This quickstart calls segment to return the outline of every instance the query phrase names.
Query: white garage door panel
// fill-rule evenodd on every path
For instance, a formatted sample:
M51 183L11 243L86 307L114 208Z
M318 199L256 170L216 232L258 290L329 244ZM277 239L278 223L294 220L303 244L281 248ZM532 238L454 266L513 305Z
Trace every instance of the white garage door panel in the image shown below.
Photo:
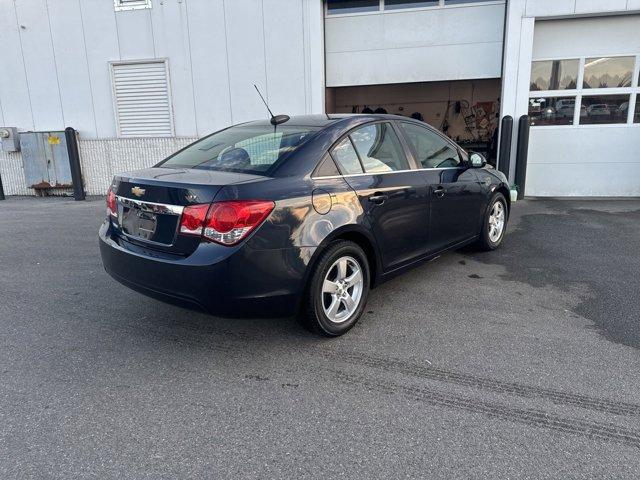
M601 125L554 126L532 127L530 133L528 164L525 196L640 196L640 124L628 125ZM637 56L640 52L640 15L557 20L536 22L534 32L533 59L553 59L623 55ZM632 99L632 87L622 90Z
M579 57L584 55L591 56L618 54L636 54L640 52L640 15L630 15L619 17L599 17L568 20L536 21L533 51L533 59L552 58L566 58Z
M597 127L591 126L580 128L559 128L549 127L531 128L528 165L537 164L584 164L609 162L614 163L640 163L640 125L630 127L621 125ZM640 185L640 179L637 180Z
M343 16L328 16L325 21L326 68L326 86L331 87L465 79L498 78L501 72L502 47L504 16L504 4L478 4L420 10L390 10L374 14Z
M593 163L576 168L575 164L560 164L550 165L538 164L528 165L527 172L526 196L538 196L542 197L555 196L640 196L640 164L619 164Z
M491 78L499 77L500 66L501 44L486 44L482 50L471 50L465 45L449 45L445 46L408 48L399 50L386 50L358 52L327 53L327 78L328 86L336 87L344 86L420 82L426 79L432 81ZM450 58L455 58L456 62L451 62Z

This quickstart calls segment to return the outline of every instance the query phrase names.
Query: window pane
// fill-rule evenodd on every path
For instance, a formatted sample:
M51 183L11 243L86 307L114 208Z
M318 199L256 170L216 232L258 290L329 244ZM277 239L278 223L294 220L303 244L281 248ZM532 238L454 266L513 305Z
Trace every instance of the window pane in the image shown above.
M394 9L409 8L413 8L435 6L439 5L439 0L385 0L384 8L389 10Z
M316 169L314 173L314 177L335 176L340 175L332 158L327 154L324 159Z
M632 82L632 74L635 62L635 57L604 57L602 58L589 58L585 59L584 78L583 84L584 88L605 88L630 87Z
M329 14L353 13L375 11L379 10L380 0L328 0L327 2Z
M599 96L584 96L581 103L586 110L586 115L580 118L580 123L585 124L627 123L627 119L630 97L629 95L603 95Z
M458 166L460 162L458 151L446 140L437 134L421 126L410 123L401 123L402 127L409 142L414 149L417 155L422 168L431 168L454 167Z
M573 89L577 88L577 81L579 66L579 60L573 60L533 61L532 65L530 81L530 91L551 90L560 90Z
M351 135L352 140L364 166L365 172L372 173L376 173L401 170L407 170L410 168L401 144L395 132L390 124L386 123L378 123L360 128L354 131Z
M549 125L566 125L573 124L573 120L575 111L575 105L576 101L575 97L553 97L549 98L529 98L529 109L528 113L530 118L530 125L534 126ZM586 112L584 107L582 107L581 116L586 116Z
M362 168L357 155L350 140L347 136L333 149L332 153L333 157L338 164L343 174L353 174L362 173Z
M634 123L640 123L640 94L636 99L636 101L634 113Z
M445 5L461 4L480 3L485 2L491 0L445 0Z
M272 164L284 156L289 154L311 137L318 128L308 127L280 126L274 129L270 124L263 126L235 126L205 137L165 160L161 165L164 167L206 169L206 170L257 173L266 172Z

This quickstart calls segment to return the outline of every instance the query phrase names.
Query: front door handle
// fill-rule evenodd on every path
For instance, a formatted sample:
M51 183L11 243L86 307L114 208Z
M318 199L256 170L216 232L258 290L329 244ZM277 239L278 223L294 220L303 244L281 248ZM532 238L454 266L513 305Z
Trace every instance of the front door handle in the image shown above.
M446 191L444 187L440 185L441 186L436 187L436 188L434 191L434 195L436 195L438 197L442 197L445 195Z
M384 203L388 198L388 195L381 193L374 193L376 194L370 196L369 199L370 202L380 205Z

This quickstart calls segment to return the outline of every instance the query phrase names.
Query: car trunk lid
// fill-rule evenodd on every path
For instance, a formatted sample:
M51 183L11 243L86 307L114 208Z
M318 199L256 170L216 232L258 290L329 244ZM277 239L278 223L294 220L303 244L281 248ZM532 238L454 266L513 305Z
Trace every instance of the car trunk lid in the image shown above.
M144 247L180 255L190 255L200 242L200 238L178 235L180 219L185 206L211 203L222 186L263 180L267 177L241 173L194 169L150 168L115 176L112 188L116 196L117 216L111 216L111 221L117 234L120 238Z

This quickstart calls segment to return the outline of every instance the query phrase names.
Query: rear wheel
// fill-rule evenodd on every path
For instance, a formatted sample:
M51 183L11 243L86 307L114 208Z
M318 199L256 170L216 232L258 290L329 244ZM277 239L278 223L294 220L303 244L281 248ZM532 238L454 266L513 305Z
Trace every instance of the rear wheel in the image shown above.
M508 209L506 200L503 194L497 193L492 197L486 212L482 230L477 245L481 250L489 251L498 248L502 241L506 230L508 215Z
M360 317L364 309L369 291L369 267L366 254L356 243L348 241L337 241L330 245L317 262L313 272L306 294L306 307L302 319L305 326L311 330L327 336L336 336L341 335L353 327Z

